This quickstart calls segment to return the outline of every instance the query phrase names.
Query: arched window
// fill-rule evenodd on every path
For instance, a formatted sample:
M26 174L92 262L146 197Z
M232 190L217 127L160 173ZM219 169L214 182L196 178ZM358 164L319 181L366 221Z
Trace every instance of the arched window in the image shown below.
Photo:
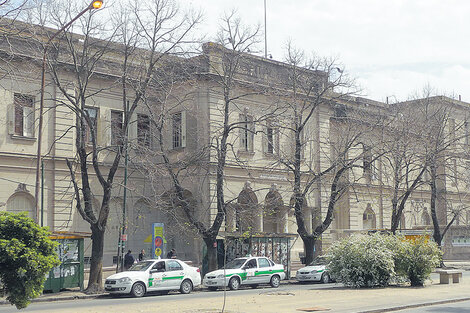
M431 221L430 216L426 209L424 209L421 217L421 224L426 226L431 225Z
M370 203L367 208L363 213L363 229L375 229L376 227L376 217L375 213L370 206Z
M30 218L34 219L35 215L35 210L34 197L26 192L15 192L7 201L6 209L8 212L15 213L26 212Z

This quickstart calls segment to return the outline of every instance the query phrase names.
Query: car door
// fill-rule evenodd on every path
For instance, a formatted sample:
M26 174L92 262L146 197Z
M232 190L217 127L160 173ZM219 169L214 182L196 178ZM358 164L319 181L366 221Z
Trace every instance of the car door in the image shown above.
M259 279L256 275L258 271L258 267L257 263L256 258L251 258L253 259L250 259L245 263L243 267L246 273L246 280L241 282L244 284L258 284L257 280Z
M264 258L259 258L258 261L258 271L254 274L256 274L257 280L260 283L269 283L272 275L273 271L271 264L268 259Z
M183 279L185 275L184 269L180 262L176 260L167 260L166 263L166 268L167 270L163 278L163 285L166 287L174 289L178 289L180 286Z
M165 274L165 262L163 261L157 261L149 271L148 290L158 290L162 288L163 286L163 278Z

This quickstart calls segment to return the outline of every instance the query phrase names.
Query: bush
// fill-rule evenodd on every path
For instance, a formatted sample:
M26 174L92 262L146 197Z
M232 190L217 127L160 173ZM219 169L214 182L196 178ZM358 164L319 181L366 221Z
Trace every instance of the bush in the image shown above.
M0 212L0 280L3 284L5 293L8 301L19 309L26 307L30 303L30 299L37 297L41 294L46 277L51 268L59 264L58 258L55 252L55 248L56 244L48 238L49 233L45 227L41 227L24 214L14 214L6 212Z
M440 262L442 254L436 243L425 237L419 237L414 240L406 240L403 236L387 235L381 235L377 233L372 235L353 235L334 244L328 254L330 271L335 278L347 286L358 287L364 287L387 286L393 280L410 282L412 286L422 286L432 271Z
M442 252L436 243L425 237L419 237L414 240L403 240L400 245L397 246L395 253L395 269L398 275L402 276L409 280L412 286L423 286L425 281L430 275L433 269L438 265L439 265L442 257Z
M394 236L386 236L377 234L371 235L354 235L337 242L330 248L328 256L330 262L329 266L331 274L339 281L347 286L354 287L366 287L387 286L395 275L394 264L394 253L392 249L398 243L398 239Z

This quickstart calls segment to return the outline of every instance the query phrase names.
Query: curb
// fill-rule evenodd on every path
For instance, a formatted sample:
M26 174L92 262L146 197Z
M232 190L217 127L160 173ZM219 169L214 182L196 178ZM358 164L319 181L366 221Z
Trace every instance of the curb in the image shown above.
M86 295L75 295L65 296L47 297L31 299L31 303L47 302L66 301L84 299L94 299L108 294L103 293L102 294ZM5 305L10 304L10 302L6 300L2 300L1 302L0 300L0 305Z
M470 297L465 297L467 298L463 298L451 299L443 300L428 302L413 304L399 306L386 308L377 309L362 311L356 312L359 313L377 313L390 312L408 309L437 305L444 304L468 301L470 300Z

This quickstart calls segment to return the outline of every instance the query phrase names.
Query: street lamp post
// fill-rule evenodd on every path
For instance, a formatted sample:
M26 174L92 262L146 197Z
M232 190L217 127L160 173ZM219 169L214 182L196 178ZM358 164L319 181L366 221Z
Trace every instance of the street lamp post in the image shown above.
M94 0L83 10L70 21L66 24L60 29L51 36L47 42L44 47L42 59L42 70L40 95L39 116L38 136L37 153L36 176L35 193L36 215L36 221L39 225L40 221L40 209L43 210L42 205L39 208L39 194L41 175L40 171L42 159L41 150L42 135L43 117L44 100L45 84L46 60L47 56L47 51L52 40L59 34L70 26L79 18L88 11L92 9L100 9L104 1L100 0ZM43 226L42 223L42 218L41 221L41 226Z

